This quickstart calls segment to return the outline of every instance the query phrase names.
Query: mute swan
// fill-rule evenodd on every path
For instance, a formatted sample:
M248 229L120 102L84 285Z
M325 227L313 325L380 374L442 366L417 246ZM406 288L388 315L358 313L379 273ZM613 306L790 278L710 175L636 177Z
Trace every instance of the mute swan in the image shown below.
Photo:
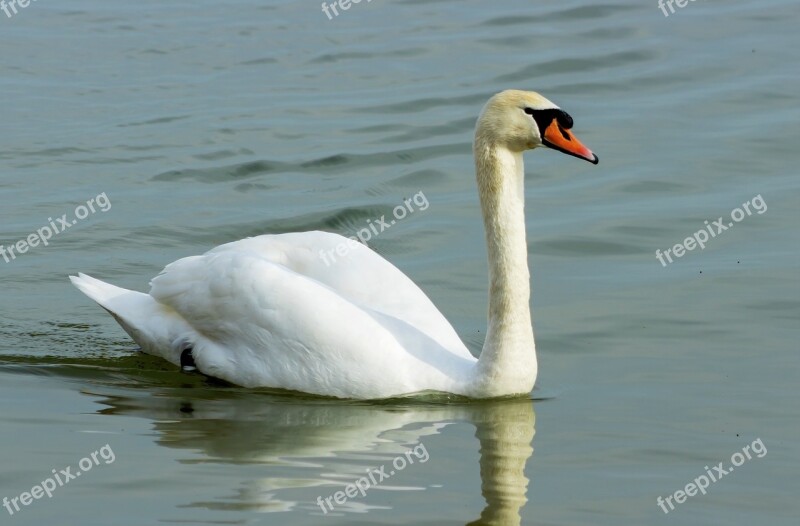
M530 286L525 233L523 151L543 146L598 164L598 158L571 133L572 117L535 92L508 90L492 96L477 120L473 151L488 252L489 272L488 331L479 359L472 356L452 327L424 293L396 267L366 247L356 243L347 256L329 267L318 255L348 241L340 235L320 231L259 236L221 245L202 255L184 258L170 264L152 282L149 294L122 289L83 274L69 277L75 286L109 312L145 352L244 387L270 387L341 398L372 399L436 392L481 398L528 394L534 386L538 370L529 306Z

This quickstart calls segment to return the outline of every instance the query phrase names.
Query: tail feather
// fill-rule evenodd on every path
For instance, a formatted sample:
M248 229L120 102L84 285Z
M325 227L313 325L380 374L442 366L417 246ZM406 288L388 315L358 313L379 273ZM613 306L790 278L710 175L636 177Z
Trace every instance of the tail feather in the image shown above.
M191 330L187 323L173 311L158 302L148 294L125 289L102 281L80 272L77 276L70 276L71 282L83 293L110 313L125 331L146 353L160 356L174 363L180 363L180 349L176 349L176 342L180 339L185 339Z
M92 277L79 272L78 276L69 276L71 283L87 296L108 310L113 299L124 295L133 294L141 294L130 290L115 286Z

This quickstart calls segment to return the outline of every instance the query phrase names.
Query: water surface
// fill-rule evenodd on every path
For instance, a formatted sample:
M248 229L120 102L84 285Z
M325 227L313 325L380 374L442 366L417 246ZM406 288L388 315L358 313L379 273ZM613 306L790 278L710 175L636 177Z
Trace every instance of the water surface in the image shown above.
M330 21L315 2L117 1L34 2L9 19L0 12L2 116L0 244L10 246L103 193L112 204L0 267L0 392L2 407L0 497L14 497L107 444L116 456L13 515L0 512L12 524L467 524L795 524L798 463L797 355L798 301L796 135L798 110L797 6L788 0L693 2L666 18L654 2L569 0L559 3L391 1L362 2ZM142 356L110 317L72 288L65 276L81 271L138 291L169 262L245 236L320 228L349 235L420 191L430 202L369 243L422 286L476 354L485 332L486 260L470 148L474 120L488 96L509 87L539 90L574 116L576 134L601 157L597 167L546 150L526 154L527 223L540 377L531 399L482 403L440 400L370 403L341 402L242 389L181 373L155 359ZM367 473L422 445L429 456L326 515L316 503ZM767 207L665 267L654 256L760 194ZM767 450L665 515L657 503L760 437Z

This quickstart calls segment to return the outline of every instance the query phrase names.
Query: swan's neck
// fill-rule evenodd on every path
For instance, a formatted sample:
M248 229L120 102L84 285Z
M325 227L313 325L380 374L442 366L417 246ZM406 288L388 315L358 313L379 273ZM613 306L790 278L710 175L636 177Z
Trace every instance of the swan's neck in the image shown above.
M524 172L522 152L514 152L478 138L475 143L476 170L487 244L489 269L489 302L487 335L477 366L476 388L482 395L493 396L527 393L534 387L537 371L537 364L529 305L530 291L524 211Z

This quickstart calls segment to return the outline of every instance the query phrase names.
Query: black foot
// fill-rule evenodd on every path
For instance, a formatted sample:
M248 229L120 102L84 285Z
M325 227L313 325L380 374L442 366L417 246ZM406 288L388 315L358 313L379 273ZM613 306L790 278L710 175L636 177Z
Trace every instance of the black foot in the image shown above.
M189 347L191 348L184 349L182 353L180 358L180 362L181 370L185 372L191 372L196 371L197 368L192 354L193 348Z

